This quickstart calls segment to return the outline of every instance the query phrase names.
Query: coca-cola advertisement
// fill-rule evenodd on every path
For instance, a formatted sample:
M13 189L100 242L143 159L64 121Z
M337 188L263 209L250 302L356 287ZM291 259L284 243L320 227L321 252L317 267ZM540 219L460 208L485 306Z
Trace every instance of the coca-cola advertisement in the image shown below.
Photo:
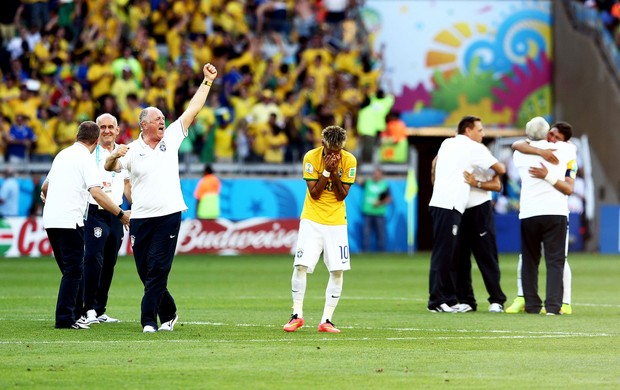
M228 254L261 253L266 254L285 253L292 253L297 238L299 221L294 219L252 218L236 222L224 219L212 220L205 220L187 219L182 222L177 245L177 254L184 254L189 253L194 254L206 253L215 254ZM41 218L29 218L17 217L0 219L0 256L7 257L18 257L23 256L34 257L51 255L52 251ZM125 232L124 242L119 252L120 255L132 254L128 232Z

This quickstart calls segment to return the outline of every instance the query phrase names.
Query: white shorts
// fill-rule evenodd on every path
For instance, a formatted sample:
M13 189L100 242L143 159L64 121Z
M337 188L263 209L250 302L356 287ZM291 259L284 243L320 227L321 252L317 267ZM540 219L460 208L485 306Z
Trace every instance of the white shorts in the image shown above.
M350 255L349 250L347 225L323 225L303 218L300 223L294 263L295 266L300 265L308 267L308 273L312 273L320 257L323 252L323 259L329 271L344 271L350 269Z

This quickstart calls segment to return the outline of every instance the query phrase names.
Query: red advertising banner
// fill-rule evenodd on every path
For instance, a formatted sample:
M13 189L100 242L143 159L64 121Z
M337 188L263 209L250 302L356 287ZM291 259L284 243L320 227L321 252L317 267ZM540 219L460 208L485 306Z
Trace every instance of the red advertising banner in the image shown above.
M201 220L185 220L182 224L177 249L177 253L217 253L221 254L260 253L292 253L297 240L299 220L289 219L254 218L236 222L222 219L209 221Z
M292 253L297 240L299 220L294 219L253 218L236 222L224 219L212 220L201 220L189 219L182 221L177 248L177 254L191 253L196 254L204 253L217 254L261 254ZM0 219L0 257L27 257L50 256L52 252L41 218L30 218L17 217ZM132 254L130 242L126 231L123 244L119 252L120 255Z

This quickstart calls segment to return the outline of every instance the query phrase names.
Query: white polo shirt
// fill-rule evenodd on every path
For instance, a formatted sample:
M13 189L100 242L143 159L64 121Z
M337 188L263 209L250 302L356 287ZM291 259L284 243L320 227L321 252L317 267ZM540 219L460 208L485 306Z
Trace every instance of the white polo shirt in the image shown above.
M492 199L491 191L481 189L470 186L470 191L469 198L466 209L480 205ZM493 169L484 169L476 165L473 169L472 173L476 181L485 182L492 180L496 173Z
M67 228L74 229L78 226L84 226L84 220L89 194L88 190L93 187L102 187L102 183L98 169L87 148L82 143L76 143L58 153L53 162L46 179L49 183L42 219L44 228Z
M470 186L465 181L463 175L464 171L472 172L475 165L484 169L488 169L498 161L483 144L472 140L467 136L459 134L452 138L449 138L443 141L438 153L438 157L435 169L435 179L432 196L429 205L435 207L447 209L455 209L461 213L465 210L469 198L470 190Z
M129 144L129 149L126 155L119 159L122 168L128 170L132 189L132 206L131 219L138 218L148 218L169 215L176 212L188 210L183 198L180 184L178 154L179 147L186 136L181 120L177 120L165 130L163 139L153 149L144 142L141 133L138 139Z
M559 180L564 180L566 174L566 170L570 162L576 160L576 150L574 146L564 142L549 143L545 140L533 141L530 144L535 147L542 149L556 149L554 152L560 162L556 165L546 162L541 156L525 154L515 151L513 157L513 161L519 172L521 180L520 209L519 218L522 219L538 216L547 215L557 215L568 216L569 211L567 197L544 180L531 177L528 171L530 167L540 167L541 162L545 166L551 175Z
M127 170L123 169L119 172L112 172L105 170L104 166L107 158L111 153L106 149L98 144L94 151L91 155L97 166L102 180L103 190L114 202L117 205L121 205L123 201L124 185L125 180L130 178ZM89 204L98 205L92 195L89 195ZM118 146L116 143L114 149Z

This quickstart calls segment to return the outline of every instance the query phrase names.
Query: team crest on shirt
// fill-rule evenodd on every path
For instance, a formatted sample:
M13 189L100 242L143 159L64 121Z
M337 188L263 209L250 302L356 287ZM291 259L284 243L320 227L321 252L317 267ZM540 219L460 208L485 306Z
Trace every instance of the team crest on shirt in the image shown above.
M296 253L296 257L299 258L301 258L303 256L304 250L302 248L298 248Z
M338 173L338 175L341 179L343 172L342 168L339 168Z
M348 173L348 177L351 178L355 177L356 173L356 168L350 168Z
M130 238L130 243L132 248L133 248L135 240L135 236L133 235L131 235Z
M304 169L306 173L311 174L314 172L314 169L312 164L307 162Z
M452 226L452 232L453 236L456 236L458 233L458 224L457 226L456 224Z
M100 227L95 227L93 232L95 237L98 238L100 238L102 235L102 228Z
M165 142L162 141L159 147L160 151L165 152L167 148L166 147Z

